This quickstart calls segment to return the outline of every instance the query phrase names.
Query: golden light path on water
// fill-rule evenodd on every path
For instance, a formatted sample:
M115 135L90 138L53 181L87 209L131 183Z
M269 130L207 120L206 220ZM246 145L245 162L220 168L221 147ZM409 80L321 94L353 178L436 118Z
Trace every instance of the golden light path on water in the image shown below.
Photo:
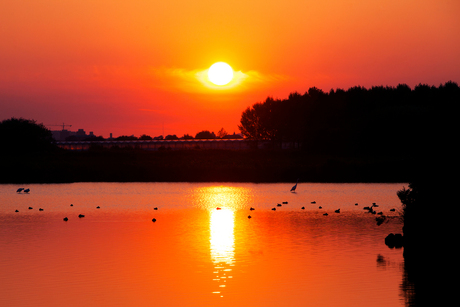
M233 278L232 273L235 261L234 257L235 251L235 237L234 233L235 225L235 211L244 207L247 203L246 195L250 195L250 191L244 188L238 187L229 187L219 186L217 187L207 187L199 191L201 205L209 211L210 215L209 223L210 233L209 241L210 245L210 252L211 260L214 265L214 276L213 280L219 284L219 289L212 292L223 297L222 291L227 285L227 281Z

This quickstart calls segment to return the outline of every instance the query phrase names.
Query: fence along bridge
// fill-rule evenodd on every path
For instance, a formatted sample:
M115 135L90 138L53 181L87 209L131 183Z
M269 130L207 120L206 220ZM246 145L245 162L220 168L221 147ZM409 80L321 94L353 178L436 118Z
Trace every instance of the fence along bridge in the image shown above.
M56 142L57 146L64 149L82 151L89 150L91 146L96 146L106 148L118 147L119 148L131 148L149 150L153 151L166 149L171 150L204 149L218 149L241 150L245 150L257 148L265 148L269 145L270 141L262 141L239 139L189 139L187 140L122 140L86 141L64 141Z

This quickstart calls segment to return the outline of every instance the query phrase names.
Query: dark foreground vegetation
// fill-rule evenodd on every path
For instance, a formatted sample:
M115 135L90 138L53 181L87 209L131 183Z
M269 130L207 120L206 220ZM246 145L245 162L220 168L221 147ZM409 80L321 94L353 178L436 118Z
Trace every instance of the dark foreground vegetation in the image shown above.
M138 181L203 182L208 181L233 182L294 182L298 179L302 182L412 182L418 172L445 159L446 146L455 142L456 120L454 116L460 97L460 88L455 82L448 82L438 87L419 85L413 90L406 85L395 87L374 87L370 89L359 87L325 93L313 87L304 94L294 93L284 100L267 99L262 103L257 103L242 112L240 130L247 139L270 140L272 145L263 150L234 151L226 150L143 151L136 149L106 149L95 146L88 151L76 152L62 150L54 144L49 130L32 120L14 118L0 122L0 139L2 146L0 152L0 183L50 183L88 181ZM296 150L282 150L280 144L290 142Z

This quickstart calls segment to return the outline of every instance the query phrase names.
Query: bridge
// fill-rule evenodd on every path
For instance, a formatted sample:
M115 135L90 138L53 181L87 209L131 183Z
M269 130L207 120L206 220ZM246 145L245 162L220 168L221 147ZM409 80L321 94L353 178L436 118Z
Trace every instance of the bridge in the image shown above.
M270 144L270 141L262 141L239 139L188 139L186 140L114 140L92 141L64 141L56 142L57 146L64 149L82 151L89 150L91 146L96 146L106 148L130 148L157 151L155 150L177 150L200 149L214 149L237 150L246 150L258 148L261 149L269 148Z

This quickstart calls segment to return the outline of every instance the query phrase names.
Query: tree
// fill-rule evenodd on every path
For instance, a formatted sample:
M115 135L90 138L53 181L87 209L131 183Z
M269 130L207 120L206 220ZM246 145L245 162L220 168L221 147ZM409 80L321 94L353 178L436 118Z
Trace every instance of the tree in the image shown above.
M179 138L175 135L167 135L165 138L165 140L178 140Z
M277 126L275 108L280 102L275 100L268 96L264 103L257 103L252 106L247 108L242 114L240 122L242 123L238 127L244 136L249 139L257 139L261 140L264 139L268 140L276 138L278 130Z
M224 138L229 134L224 130L226 129L222 128L218 131L217 136L217 137L222 139Z
M152 140L152 137L148 135L144 134L140 136L139 139L140 140Z
M133 140L138 140L138 138L133 135L129 136L123 135L118 137L117 136L116 140L128 141Z
M180 138L185 140L186 139L193 139L193 136L191 136L188 134L184 134L184 135Z
M27 154L48 151L56 148L52 135L51 131L45 127L42 123L37 124L35 120L31 120L20 118L13 118L1 121L0 123L0 139L5 146L2 146L2 153L19 154Z
M216 137L217 136L213 133L215 132L209 132L208 130L204 130L202 131L197 133L195 137L195 139L215 139Z

